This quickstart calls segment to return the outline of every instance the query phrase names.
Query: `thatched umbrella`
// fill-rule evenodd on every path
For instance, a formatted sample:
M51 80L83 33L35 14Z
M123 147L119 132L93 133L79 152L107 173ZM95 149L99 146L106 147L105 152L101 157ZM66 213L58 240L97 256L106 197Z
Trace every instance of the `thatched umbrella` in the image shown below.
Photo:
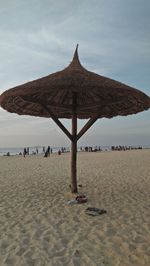
M61 71L51 74L47 76L27 83L8 90L3 93L0 98L0 103L3 108L10 112L19 114L20 115L28 115L42 117L52 118L68 137L71 141L71 192L77 192L76 164L77 142L80 138L92 125L100 117L111 118L119 115L124 116L137 113L146 110L150 108L150 98L142 92L138 90L114 80L99 75L86 70L81 64L78 57L78 45L77 45L72 62L70 63L68 67ZM58 118L72 118L72 133L69 132L59 120ZM77 134L77 118L84 119L90 119L81 130Z

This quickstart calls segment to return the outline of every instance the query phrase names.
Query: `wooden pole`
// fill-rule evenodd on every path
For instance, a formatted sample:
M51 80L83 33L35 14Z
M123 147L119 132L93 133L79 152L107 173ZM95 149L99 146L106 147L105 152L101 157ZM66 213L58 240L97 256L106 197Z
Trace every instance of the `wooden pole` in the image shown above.
M91 118L80 131L77 135L77 112L76 114L77 106L77 97L76 93L73 93L72 110L72 134L68 131L55 115L51 109L47 106L40 102L39 103L43 109L45 109L50 116L54 121L68 137L71 141L71 191L72 193L76 193L78 192L77 183L77 142L84 134L94 123L98 118L99 116L98 114L92 117Z
M78 192L77 185L77 153L77 122L76 105L76 95L74 92L73 97L73 101L72 118L72 132L71 149L71 191L72 193L76 193Z

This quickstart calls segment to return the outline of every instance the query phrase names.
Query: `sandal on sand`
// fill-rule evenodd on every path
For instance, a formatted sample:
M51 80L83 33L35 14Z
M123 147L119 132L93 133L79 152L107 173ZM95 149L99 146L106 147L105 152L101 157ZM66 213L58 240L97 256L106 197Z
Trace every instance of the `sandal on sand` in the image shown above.
M107 213L107 211L106 210L93 207L88 207L85 211L85 213L92 216L96 216L101 215Z
M79 195L74 199L70 199L72 200L67 201L67 205L71 205L85 203L87 202L87 199L85 195Z
M85 195L78 195L76 198L77 202L80 203L86 203L87 201L87 199Z

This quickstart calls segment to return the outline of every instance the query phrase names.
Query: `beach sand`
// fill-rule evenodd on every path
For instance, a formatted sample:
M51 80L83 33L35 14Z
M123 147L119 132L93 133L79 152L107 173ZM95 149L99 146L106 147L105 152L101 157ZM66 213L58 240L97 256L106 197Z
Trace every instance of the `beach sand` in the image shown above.
M78 184L82 184L78 191L85 194L88 198L88 202L84 204L72 205L66 203L76 196L70 193L69 185L70 167L70 153L60 155L54 154L49 158L45 158L41 155L36 156L32 155L25 158L21 156L0 157L0 266L6 265L25 266L43 266L64 265L91 266L100 265L128 266L132 265L139 266L150 266L150 150L135 150L131 151L123 151L88 153L78 153ZM95 207L105 209L108 213L98 216L90 216L85 213L86 207Z

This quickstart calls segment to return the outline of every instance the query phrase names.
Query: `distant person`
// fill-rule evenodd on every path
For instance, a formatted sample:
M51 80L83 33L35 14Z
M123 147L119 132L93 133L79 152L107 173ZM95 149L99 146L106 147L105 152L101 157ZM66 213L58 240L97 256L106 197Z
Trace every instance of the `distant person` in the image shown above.
M51 152L50 146L48 146L47 150L48 158L50 155L50 150Z
M23 154L24 158L26 156L27 152L26 148L24 148Z
M61 155L61 150L59 150L58 153L58 155Z
M44 157L50 157L50 152L51 150L49 145L44 155Z

